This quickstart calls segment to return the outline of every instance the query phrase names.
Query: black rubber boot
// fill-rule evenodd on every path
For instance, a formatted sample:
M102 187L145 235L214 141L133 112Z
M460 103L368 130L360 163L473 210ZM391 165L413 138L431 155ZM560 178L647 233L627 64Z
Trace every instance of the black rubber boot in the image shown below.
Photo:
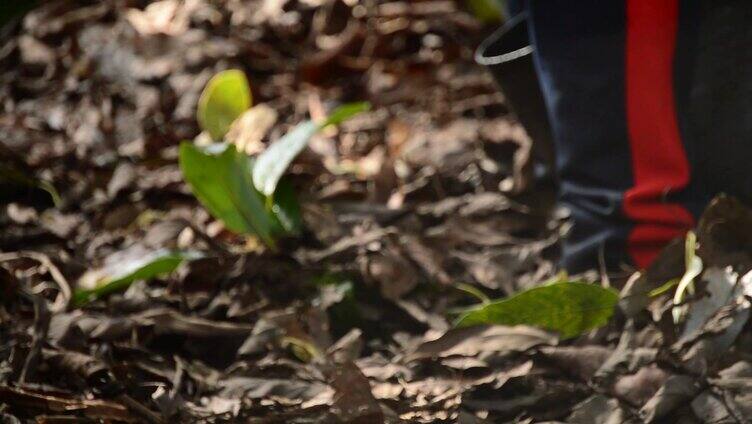
M508 107L513 111L533 142L532 153L534 160L544 166L543 173L535 172L537 177L552 178L555 174L555 155L551 127L549 122L546 108L533 62L533 48L530 44L526 14L521 13L505 23L502 27L482 43L476 53L476 62L489 68L506 99Z

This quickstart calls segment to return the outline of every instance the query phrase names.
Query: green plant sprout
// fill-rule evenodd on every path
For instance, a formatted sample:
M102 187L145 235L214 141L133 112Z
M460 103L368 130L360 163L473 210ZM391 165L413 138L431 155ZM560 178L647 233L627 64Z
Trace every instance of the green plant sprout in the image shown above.
M276 238L297 234L301 228L300 209L292 186L284 181L283 176L290 165L317 132L330 125L335 125L370 108L369 103L355 103L342 105L321 121L304 121L256 157L251 157L240 151L233 145L222 140L234 123L251 105L251 94L248 82L244 74L237 70L228 70L215 75L206 86L199 101L197 113L199 126L216 142L207 146L201 146L189 141L181 142L179 154L179 163L185 180L200 203L217 219L221 220L229 230L236 233L256 235L269 249L276 250Z

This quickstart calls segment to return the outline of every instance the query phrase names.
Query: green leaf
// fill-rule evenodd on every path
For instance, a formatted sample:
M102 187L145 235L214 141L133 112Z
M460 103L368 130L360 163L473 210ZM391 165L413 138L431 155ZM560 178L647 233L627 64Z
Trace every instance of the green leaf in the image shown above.
M200 127L209 133L212 138L217 141L221 141L233 122L244 112L251 107L252 99L249 84L244 73L238 70L228 70L219 73L212 77L201 94L198 104L197 117Z
M686 307L680 306L684 299L685 292L689 292L690 294L694 294L694 279L702 273L703 267L703 263L700 257L696 255L696 234L691 231L687 233L685 240L685 272L679 282L673 298L674 307L672 309L673 322L678 323L686 311Z
M191 260L201 257L201 253L186 251L188 252L174 251L164 249L148 252L139 249L135 251L125 251L113 256L109 264L103 268L89 273L90 279L95 279L95 286L91 288L79 289L75 291L73 298L73 306L80 306L86 303L116 292L124 290L137 280L147 280L173 271L185 260Z
M255 188L267 196L271 196L275 191L279 181L289 166L301 151L305 148L312 137L321 129L329 125L336 125L353 116L370 108L370 103L353 103L344 105L334 110L327 119L320 123L309 121L300 124L291 131L268 147L264 152L259 155L253 171L253 181Z
M611 316L619 299L618 292L594 284L567 282L538 287L522 292L511 297L483 305L474 310L468 312L459 319L457 325L464 326L486 324L517 325L529 325L560 333L561 338L570 338L606 324Z
M242 234L254 234L271 248L275 247L273 236L274 219L266 209L264 198L253 187L250 180L253 166L253 160L246 155L238 152L233 145L223 144L210 146L206 148L199 147L190 142L185 141L180 145L179 159L181 170L193 193L207 210L216 218L221 220L229 230Z
M286 336L281 338L280 343L283 347L290 348L292 354L303 363L308 363L317 358L320 358L322 355L321 351L312 343L299 338Z
M674 287L678 285L680 280L677 278L670 280L657 288L652 290L648 293L648 297L656 297L660 296L669 291Z
M243 153L237 151L234 145L220 144L204 147L199 147L188 141L181 143L179 157L181 170L193 193L207 210L216 218L221 220L229 230L241 234L253 234L260 238L270 248L275 249L275 237L298 233L301 227L300 209L292 186L284 181L279 185L272 201L267 205L266 198L252 186L251 177L254 166L254 160Z
M325 120L320 125L320 129L330 125L338 125L350 118L356 115L370 110L371 106L369 102L357 102L355 103L351 103L345 104L333 110Z
M297 126L291 131L268 147L264 152L259 155L253 173L253 181L254 185L259 191L268 196L273 194L280 179L294 159L306 146L311 138L321 127L312 121L307 121Z
M463 283L458 283L454 285L455 288L468 294L474 297L480 301L482 305L488 304L492 302L490 298L487 295L477 288L469 284Z
M494 0L467 0L468 6L477 19L485 23L492 23L501 22L503 18L501 2Z
M274 227L273 233L283 235L299 234L302 229L302 221L300 207L296 194L292 185L283 178L277 186L273 196L273 200L271 212L279 225Z
M37 180L37 186L42 190L48 193L51 198L53 203L56 207L60 207L62 204L62 200L58 192L52 183L45 180Z

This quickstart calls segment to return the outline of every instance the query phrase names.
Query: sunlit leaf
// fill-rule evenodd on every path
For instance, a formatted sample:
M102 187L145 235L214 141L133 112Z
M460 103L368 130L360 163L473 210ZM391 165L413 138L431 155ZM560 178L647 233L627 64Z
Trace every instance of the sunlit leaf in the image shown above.
M76 290L73 297L73 305L79 306L113 293L127 289L134 281L150 279L162 275L171 273L185 260L195 259L203 256L197 252L173 251L166 249L161 249L153 251L146 251L141 248L122 252L111 257L106 266L100 269L91 271L83 276L79 284L89 286Z
M259 155L253 173L253 184L259 191L268 196L273 194L280 179L294 159L306 146L311 138L319 129L319 125L312 121L307 121L297 126L291 131L268 147L263 153Z
M252 101L250 88L245 74L238 70L227 70L217 74L210 79L200 97L198 104L197 117L200 127L209 133L213 140L220 141L230 128L233 122L244 112L251 107Z
M354 103L344 105L336 109L322 122L308 121L300 124L284 136L270 145L264 152L259 155L253 173L253 182L255 187L266 196L271 196L275 191L279 181L295 158L301 153L313 136L321 129L329 125L336 125L353 116L370 108L369 103Z
M747 275L740 279L739 274L730 267L723 268L711 267L704 271L702 279L704 283L703 294L686 306L688 307L684 328L679 339L685 341L702 333L705 326L712 317L716 316L720 309L736 303L744 303L745 287L750 280ZM725 327L723 333L729 330ZM748 307L743 307L742 309L748 309ZM748 321L744 317L744 322ZM733 337L729 342L733 342Z
M691 231L687 233L685 241L685 272L679 282L673 298L674 307L672 309L673 322L678 323L687 309L679 305L684 301L685 292L692 294L694 293L694 279L702 273L703 267L702 260L696 254L696 237L695 233Z
M593 284L567 282L538 287L517 294L511 297L485 304L464 314L458 321L459 326L487 324L516 325L529 325L560 333L561 338L570 338L606 324L613 313L619 297L616 291Z
M289 347L294 356L301 361L307 363L322 356L321 351L313 344L302 339L288 336L281 338L280 343L284 347Z

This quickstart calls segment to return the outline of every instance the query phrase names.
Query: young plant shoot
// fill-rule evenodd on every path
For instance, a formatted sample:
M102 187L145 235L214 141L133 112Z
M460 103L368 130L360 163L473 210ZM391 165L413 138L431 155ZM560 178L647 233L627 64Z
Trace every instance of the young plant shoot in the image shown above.
M223 139L236 120L251 107L251 93L246 77L241 71L231 70L220 73L212 78L205 88L198 106L198 121L200 126L216 142L207 146L200 146L193 142L185 141L180 145L179 162L185 179L195 196L212 215L223 222L227 229L236 233L255 235L268 247L275 250L277 238L297 234L301 225L299 206L292 186L284 181L283 177L289 166L308 144L312 137L326 126L338 124L349 118L370 108L368 103L346 104L337 108L325 119L319 122L310 120L301 123L284 136L270 145L256 157L248 156Z

